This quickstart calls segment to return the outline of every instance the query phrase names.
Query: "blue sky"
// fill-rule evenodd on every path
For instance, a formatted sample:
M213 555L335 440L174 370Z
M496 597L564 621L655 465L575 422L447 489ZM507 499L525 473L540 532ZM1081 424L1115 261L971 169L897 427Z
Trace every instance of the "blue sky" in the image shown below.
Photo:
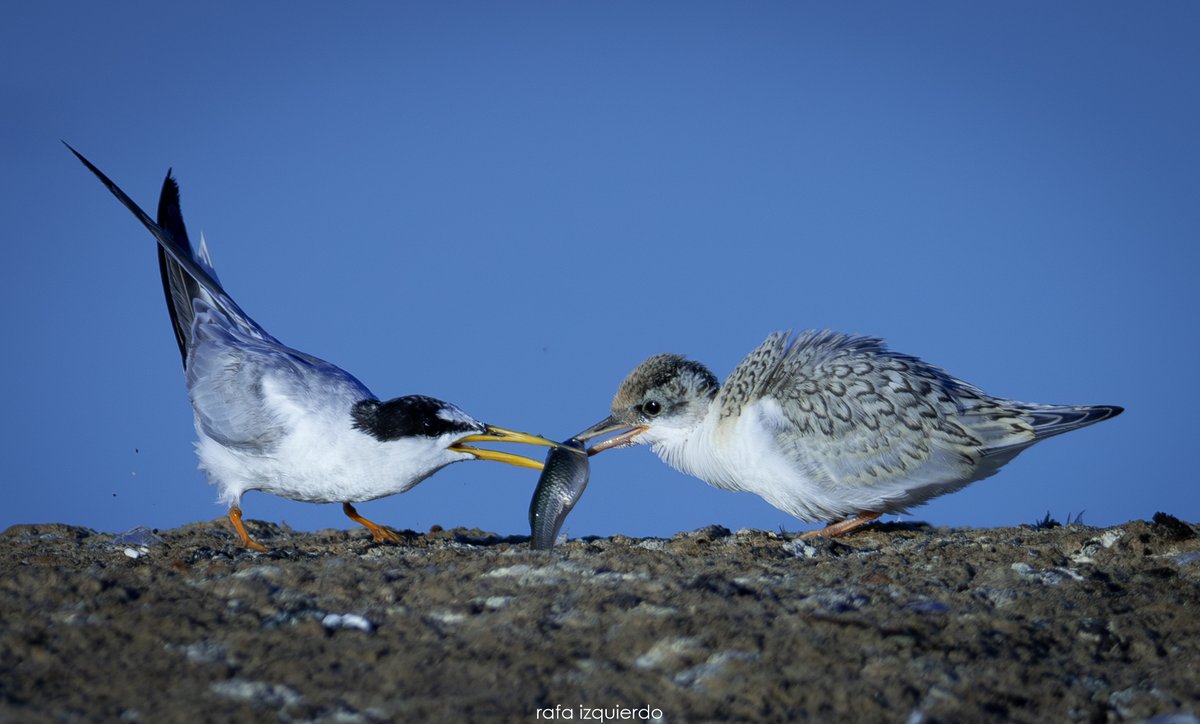
M1195 378L1200 226L1200 7L1192 3L436 3L47 3L11 6L0 34L5 251L0 306L8 342L0 366L3 399L0 525L56 521L116 532L140 525L163 529L224 514L195 463L191 414L158 278L152 238L58 142L65 138L151 211L166 168L174 167L193 237L203 229L225 286L246 310L281 340L347 368L383 398L415 392L442 397L491 423L564 437L601 418L620 379L645 356L670 350L705 362L722 379L771 330L818 328L877 335L997 395L1038 402L1124 404L1124 417L1035 446L992 478L915 510L909 518L950 526L1003 526L1078 513L1100 526L1165 512L1200 518L1189 425L1200 402ZM571 535L666 535L708 524L793 530L809 527L749 495L721 491L669 469L644 447L595 458L590 486L564 528ZM359 506L364 515L397 528L469 526L522 535L536 473L487 462L453 465L407 493ZM308 529L352 526L336 505L309 505L249 492L245 515Z

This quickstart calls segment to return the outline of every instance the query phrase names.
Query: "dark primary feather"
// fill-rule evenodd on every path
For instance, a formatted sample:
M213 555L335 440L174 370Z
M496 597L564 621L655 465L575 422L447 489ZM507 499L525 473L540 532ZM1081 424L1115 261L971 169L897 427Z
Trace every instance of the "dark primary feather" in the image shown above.
M149 217L130 197L93 164L63 140L64 145L98 178L119 201L137 217L156 239L160 247L186 275L212 297L213 305L232 322L251 335L264 339L274 339L244 312L223 289L219 282L194 258L190 248L181 248L172 236L161 226ZM180 213L177 220L182 227L182 217ZM174 205L178 205L177 194Z
M171 259L160 245L156 248L164 293L174 332L185 368L187 364L187 351L190 345L192 324L194 317L192 302L201 294L201 287L179 264ZM157 223L179 251L195 259L182 216L178 184L169 169L162 186L157 213Z

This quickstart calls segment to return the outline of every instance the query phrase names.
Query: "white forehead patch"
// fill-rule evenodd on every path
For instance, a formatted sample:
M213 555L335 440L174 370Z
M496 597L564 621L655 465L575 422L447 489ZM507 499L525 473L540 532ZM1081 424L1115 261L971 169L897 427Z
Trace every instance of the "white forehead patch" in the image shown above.
M457 423L465 425L470 425L478 423L474 419L453 405L447 404L437 410L436 415L439 419L453 423Z

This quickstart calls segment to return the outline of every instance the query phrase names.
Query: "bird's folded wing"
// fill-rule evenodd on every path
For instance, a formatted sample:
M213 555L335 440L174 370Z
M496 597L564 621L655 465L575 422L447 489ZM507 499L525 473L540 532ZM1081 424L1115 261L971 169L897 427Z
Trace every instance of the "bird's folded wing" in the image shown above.
M800 334L789 346L786 333L774 333L735 370L729 380L739 379L746 405L763 399L778 407L777 443L783 451L815 477L842 484L861 485L903 479L933 482L973 475L983 442L969 425L975 408L991 400L977 389L916 358L888 351L881 339L812 331Z
M186 380L198 424L205 435L226 446L268 451L290 431L291 421L304 416L345 414L347 426L352 405L359 400L373 397L369 390L350 374L324 361L288 348L271 339L253 337L221 320L220 312L197 302L197 314L193 329L194 339Z

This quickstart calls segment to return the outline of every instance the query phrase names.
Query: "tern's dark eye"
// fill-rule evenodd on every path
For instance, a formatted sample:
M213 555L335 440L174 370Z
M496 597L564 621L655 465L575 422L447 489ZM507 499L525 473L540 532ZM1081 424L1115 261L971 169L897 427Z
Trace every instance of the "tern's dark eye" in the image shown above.
M661 406L659 402L653 400L645 402L642 406L643 413L649 416L654 416L661 412Z

